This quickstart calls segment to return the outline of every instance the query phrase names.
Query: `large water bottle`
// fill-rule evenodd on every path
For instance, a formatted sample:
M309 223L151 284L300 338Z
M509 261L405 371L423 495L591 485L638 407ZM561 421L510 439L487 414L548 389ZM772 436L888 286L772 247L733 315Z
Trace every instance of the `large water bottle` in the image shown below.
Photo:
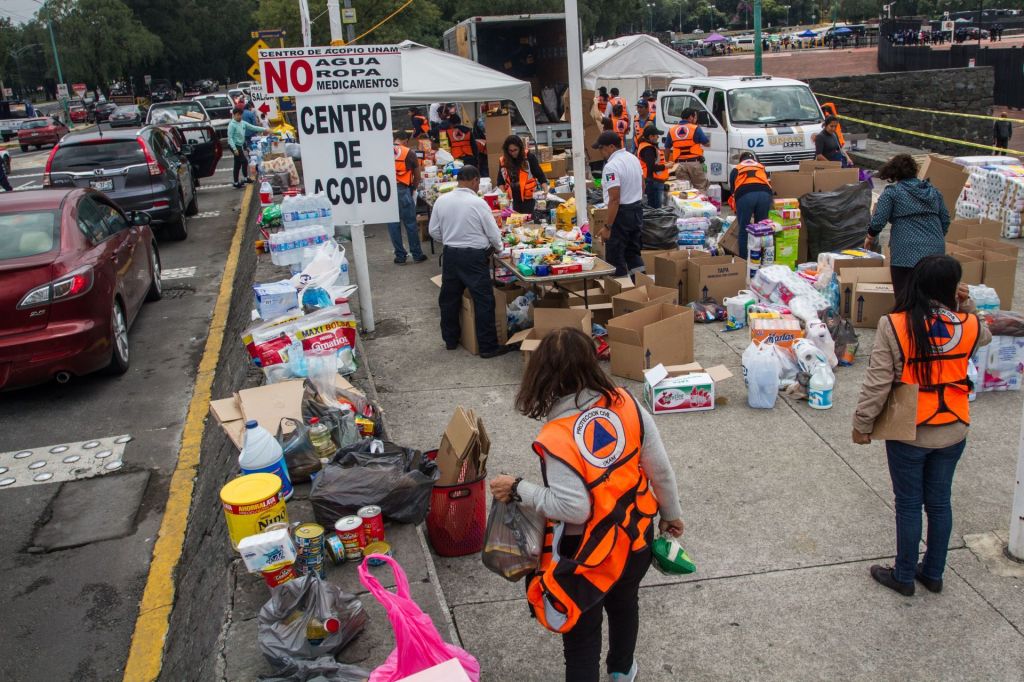
M260 426L256 420L248 420L246 426L244 444L239 457L239 464L243 474L264 473L270 473L278 476L282 482L281 493L285 499L289 499L293 493L293 489L281 445L277 441L268 431Z

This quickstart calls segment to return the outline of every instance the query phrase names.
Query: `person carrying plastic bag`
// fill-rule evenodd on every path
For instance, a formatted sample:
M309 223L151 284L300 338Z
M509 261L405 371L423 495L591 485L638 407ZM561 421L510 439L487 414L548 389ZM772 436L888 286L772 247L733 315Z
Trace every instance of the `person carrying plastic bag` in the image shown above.
M638 586L651 564L656 515L661 514L660 529L676 538L684 531L675 475L653 419L627 391L616 386L600 367L592 340L578 329L564 328L548 333L528 362L516 401L517 410L530 418L547 419L532 447L540 458L546 486L501 474L490 481L491 494L501 502L512 501L548 519L538 571L528 579L528 600L537 621L563 637L565 679L581 682L604 680L600 668L603 611L608 611L611 633L606 673L616 682L635 680L638 667L634 655L639 623Z

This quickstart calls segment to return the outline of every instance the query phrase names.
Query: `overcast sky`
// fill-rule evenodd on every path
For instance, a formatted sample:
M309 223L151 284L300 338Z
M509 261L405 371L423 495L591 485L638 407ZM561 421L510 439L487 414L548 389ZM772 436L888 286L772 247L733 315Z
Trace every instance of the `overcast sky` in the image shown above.
M0 0L0 16L9 16L14 23L24 23L31 19L37 9L41 6L32 0Z

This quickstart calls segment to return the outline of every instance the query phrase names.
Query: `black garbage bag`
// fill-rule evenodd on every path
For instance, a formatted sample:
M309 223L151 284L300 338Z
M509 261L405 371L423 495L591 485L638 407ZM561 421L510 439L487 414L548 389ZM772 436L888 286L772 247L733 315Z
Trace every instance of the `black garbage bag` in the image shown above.
M871 189L866 182L847 184L834 191L808 193L799 199L801 213L802 229L806 231L808 247L808 261L815 261L820 253L837 251L862 245L870 223Z
M678 229L676 225L677 215L671 208L660 208L656 209L644 207L643 211L642 244L644 249L673 249L677 247Z
M399 446L391 442L371 439L365 439L357 444L340 450L316 478L310 492L310 499L317 522L330 529L340 517L356 514L359 508L369 505L378 505L386 518L399 522L417 524L424 520L428 511L432 488L439 475L436 464L424 457L420 451Z
M278 671L294 669L296 660L311 660L336 654L363 630L368 618L360 600L337 586L322 580L314 571L310 573L280 585L272 590L270 599L261 608L258 618L258 637L260 650L271 665Z

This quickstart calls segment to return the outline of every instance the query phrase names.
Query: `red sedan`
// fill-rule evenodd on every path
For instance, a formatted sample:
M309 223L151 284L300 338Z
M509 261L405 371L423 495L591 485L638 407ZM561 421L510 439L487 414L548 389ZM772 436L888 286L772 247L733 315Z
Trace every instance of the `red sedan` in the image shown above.
M70 120L74 123L84 123L88 122L89 116L89 112L85 105L79 102L77 103L71 103L69 106L68 113Z
M68 127L58 120L53 118L34 118L24 122L18 132L18 140L21 150L26 153L31 145L40 148L45 145L56 145L69 131Z
M111 374L122 374L129 368L129 328L145 302L161 298L160 260L147 213L123 213L104 194L88 189L54 189L0 194L0 390L23 387L55 379L59 382L105 368Z

